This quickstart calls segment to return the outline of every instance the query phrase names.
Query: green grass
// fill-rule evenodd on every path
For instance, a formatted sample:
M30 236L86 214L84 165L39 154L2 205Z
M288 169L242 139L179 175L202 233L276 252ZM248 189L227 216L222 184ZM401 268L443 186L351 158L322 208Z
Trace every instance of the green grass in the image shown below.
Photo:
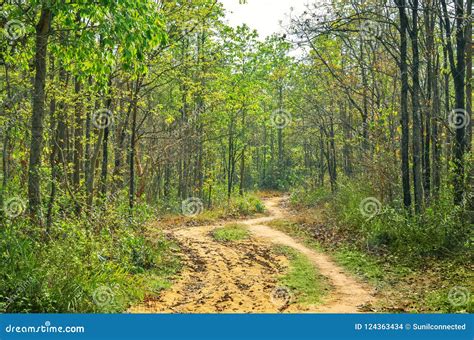
M443 313L464 312L472 312L474 307L474 300L472 294L466 294L465 303L457 306L451 303L449 297L450 292L457 287L471 292L473 288L472 281L472 273L468 273L465 264L456 262L452 258L445 261L433 259L425 259L425 267L413 266L408 265L406 260L401 260L398 256L386 254L382 256L368 253L346 242L335 247L328 244L322 245L316 241L307 226L298 222L289 220L277 220L270 223L273 228L280 230L299 240L309 247L318 251L324 251L330 254L336 263L350 272L369 282L380 290L388 301L382 302L376 308L382 311L393 311L385 308L399 307L411 312L439 312ZM462 300L463 290L458 294Z
M250 237L248 230L244 226L237 224L233 224L214 230L212 233L213 238L217 241L222 242L229 242L242 240Z
M324 277L320 275L313 264L304 255L289 247L280 245L275 247L275 252L288 258L290 262L289 272L279 278L279 284L289 288L293 294L294 302L306 305L311 305L321 303L322 299L329 287L329 286Z
M92 233L86 225L74 220L61 220L61 229L56 223L49 234L50 239L42 240L40 230L36 236L36 230L25 221L14 224L0 232L0 254L4 254L0 271L0 312L15 313L21 312L40 313L113 313L126 311L130 306L144 300L146 295L151 295L169 286L181 267L181 260L176 254L177 245L158 233L151 239L144 236L142 228L112 223L113 219L109 218L109 228Z
M402 275L409 273L409 269L401 265L385 264L375 257L348 245L340 245L337 247L324 247L317 241L313 237L308 229L296 222L287 220L275 220L270 223L271 226L292 236L297 239L310 248L319 251L329 252L336 263L345 268L350 272L363 278L376 285L380 284L380 281L385 279L388 273L394 273Z
M201 200L202 204L202 208L196 216L185 216L182 212L182 200L176 200L169 202L161 202L159 209L159 220L161 227L164 225L169 227L186 226L201 226L213 224L220 221L222 222L237 219L263 214L266 212L264 204L261 198L254 193L246 193L242 196L234 194L228 202L227 196L220 192L215 194L212 201L212 205L208 207L208 202Z

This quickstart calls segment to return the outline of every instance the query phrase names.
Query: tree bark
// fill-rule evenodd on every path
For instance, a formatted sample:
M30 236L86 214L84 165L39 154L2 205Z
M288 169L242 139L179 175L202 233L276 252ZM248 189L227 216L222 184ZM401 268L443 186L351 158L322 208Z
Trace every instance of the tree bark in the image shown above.
M446 3L446 0L441 0L446 37L446 47L448 54L451 71L453 78L455 93L455 109L457 113L465 112L465 74L466 60L465 58L466 44L464 16L464 0L455 0L456 30L456 60L454 57L454 50L451 41L451 25ZM459 205L463 202L464 188L464 178L465 174L464 165L464 156L466 148L465 132L466 128L465 123L455 127L455 138L453 154L454 176L453 175L454 197L454 203ZM464 121L468 118L464 116Z
M414 200L415 212L420 213L423 207L422 171L421 146L421 129L420 102L419 96L420 96L419 66L420 62L419 57L418 30L418 0L414 0L412 6L412 24L411 35L413 60L412 63L412 69L413 91L412 97L413 135L412 141L413 147L413 171L414 193Z
M408 67L407 63L408 55L407 51L408 47L407 38L408 20L405 9L406 5L406 0L397 0L396 2L399 10L400 28L400 61L401 83L401 87L400 110L402 131L401 142L402 177L403 199L405 208L410 209L411 205L410 174L409 176L409 126L408 103L408 91L409 87L408 82Z
M35 75L33 101L33 107L31 121L31 142L29 164L28 195L30 215L34 221L41 223L41 199L40 184L41 180L40 175L41 158L43 143L43 130L45 94L47 48L52 18L52 12L47 8L42 8L39 21L36 27L35 46L35 56L34 60L35 68Z

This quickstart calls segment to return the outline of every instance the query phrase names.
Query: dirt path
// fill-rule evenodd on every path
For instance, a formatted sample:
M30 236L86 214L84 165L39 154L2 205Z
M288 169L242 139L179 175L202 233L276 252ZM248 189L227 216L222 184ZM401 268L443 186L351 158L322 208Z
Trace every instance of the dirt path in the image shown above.
M169 232L178 241L184 251L186 267L179 279L170 289L165 291L155 299L151 299L140 305L131 308L129 312L146 313L259 313L292 312L351 313L359 312L359 306L372 302L371 289L347 274L326 255L308 248L283 232L275 230L265 225L267 222L285 217L286 211L281 208L282 198L278 197L264 200L270 216L257 218L237 222L247 226L253 237L247 240L227 244L216 242L209 234L221 225L176 229ZM332 289L320 306L304 306L288 303L290 297L277 283L278 276L284 273L288 265L287 261L284 257L275 255L272 249L272 244L282 244L293 248L306 255L314 264L322 275L327 277Z

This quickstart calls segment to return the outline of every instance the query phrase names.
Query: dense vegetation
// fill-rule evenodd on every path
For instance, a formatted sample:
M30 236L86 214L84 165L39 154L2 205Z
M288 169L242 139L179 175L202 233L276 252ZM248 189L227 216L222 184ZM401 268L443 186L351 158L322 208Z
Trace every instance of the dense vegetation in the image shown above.
M10 0L1 2L0 71L0 114L2 153L0 200L1 224L0 312L41 311L53 312L121 311L150 292L165 288L180 266L173 242L160 235L146 238L148 219L182 213L192 217L206 210L214 219L263 212L262 203L250 193L260 189L291 191L294 205L310 207L330 201L329 211L339 224L347 226L367 251L394 254L420 264L426 259L449 260L466 269L472 265L469 253L472 242L473 193L472 134L472 0L313 1L301 15L292 16L284 34L261 39L248 27L231 28L224 23L223 5L214 0L172 1L135 0L109 1ZM122 297L111 303L101 303L112 295Z

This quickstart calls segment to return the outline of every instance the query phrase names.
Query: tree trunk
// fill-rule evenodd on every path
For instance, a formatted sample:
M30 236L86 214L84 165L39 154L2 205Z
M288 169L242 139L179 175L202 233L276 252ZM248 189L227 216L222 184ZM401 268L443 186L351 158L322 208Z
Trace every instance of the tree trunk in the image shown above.
M472 73L473 63L472 42L472 0L467 0L467 6L466 17L471 19L466 19L466 30L465 35L467 40L466 43L466 109L469 123L466 127L466 152L470 152L472 149L472 128L473 124L472 115L472 85L473 75Z
M440 117L441 104L441 100L439 88L439 76L441 73L439 67L439 55L437 55L435 65L433 81L433 110L432 141L433 152L432 153L433 158L432 162L433 168L433 194L434 198L438 198L441 184L441 145L440 138L441 134L439 130L439 126L438 120Z
M441 0L443 13L446 37L446 47L448 54L451 71L453 78L455 93L455 111L463 123L455 126L455 138L453 154L454 176L453 175L454 197L454 203L459 205L463 202L464 188L464 156L466 148L466 142L465 138L466 124L467 117L465 117L465 74L466 61L465 56L466 44L464 16L464 0L455 0L456 28L456 59L455 61L453 47L451 41L451 30L450 17L447 9L446 0Z
M81 97L80 99L82 85L79 79L75 78L75 93L76 97L75 110L74 135L74 150L73 159L74 163L73 182L73 186L76 193L80 191L80 184L82 167L81 165L83 158L83 148L82 144L83 130L83 122L82 117L83 111L83 107ZM81 208L80 204L76 204L76 214L80 214Z
M134 166L135 158L135 149L136 137L137 115L137 104L135 101L134 104L132 114L132 127L130 143L129 158L130 183L129 188L129 203L130 213L131 215L134 206L135 186L135 164Z
M420 213L423 207L422 173L421 144L421 130L420 101L419 97L420 93L419 66L418 27L418 0L414 0L412 7L412 26L411 35L413 59L412 64L413 92L412 96L413 133L413 171L414 193L414 199L415 212Z
M29 208L32 219L41 223L41 201L40 184L41 180L40 175L41 158L43 143L43 131L45 91L47 46L52 18L52 13L48 8L42 8L39 21L36 27L35 55L34 59L35 71L33 106L31 121L31 141L29 165L28 193L29 203Z
M406 0L397 0L396 2L399 10L400 22L400 61L401 83L401 103L400 108L402 132L401 143L402 175L403 200L405 208L410 209L411 205L411 195L409 169L409 126L408 103L408 91L409 87L408 82L408 69L407 60L408 56L407 49L408 49L407 38L408 20L405 9L406 4Z

